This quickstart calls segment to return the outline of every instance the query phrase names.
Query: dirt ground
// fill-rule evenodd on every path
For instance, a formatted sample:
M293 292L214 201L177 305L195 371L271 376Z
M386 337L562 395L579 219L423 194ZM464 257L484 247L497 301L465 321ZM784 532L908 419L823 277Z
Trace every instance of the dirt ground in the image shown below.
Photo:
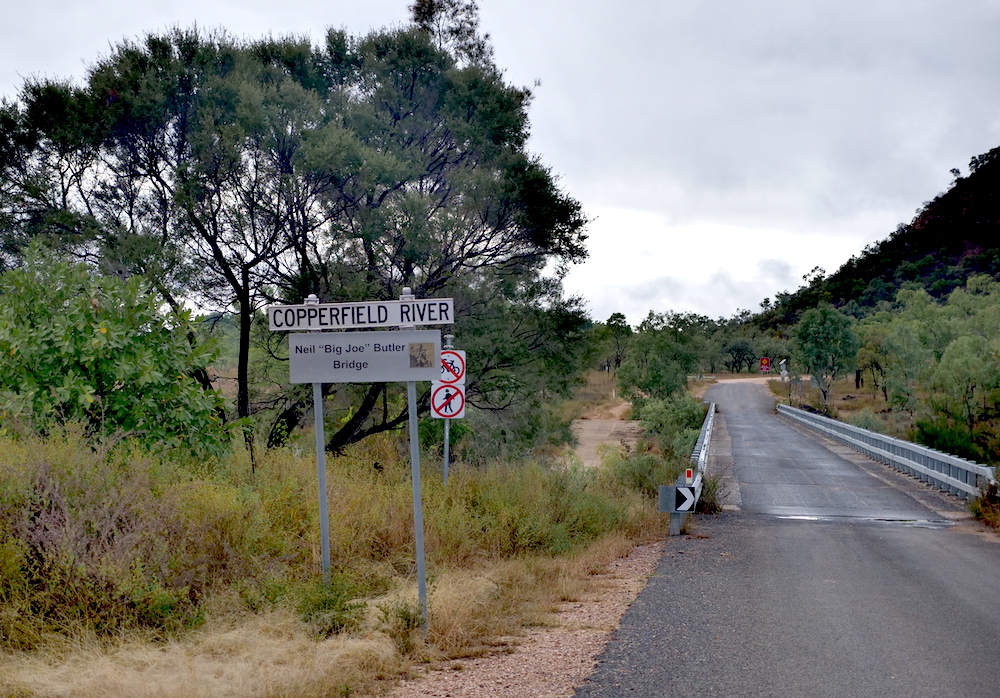
M634 445L641 432L639 422L627 419L631 407L627 401L617 398L600 404L584 413L580 419L574 420L572 430L577 440L576 455L586 467L595 467L601 464L599 448L602 444L623 444ZM692 380L690 388L693 395L700 398L711 385L719 381L744 381L764 384L777 377L773 375L729 374L720 374L713 376L706 376L702 379Z
M638 422L625 419L630 409L629 403L619 399L614 404L602 406L600 410L586 414L580 419L574 420L572 429L577 441L576 454L585 467L595 467L601 464L599 448L602 444L616 444L625 443L633 446L641 431Z

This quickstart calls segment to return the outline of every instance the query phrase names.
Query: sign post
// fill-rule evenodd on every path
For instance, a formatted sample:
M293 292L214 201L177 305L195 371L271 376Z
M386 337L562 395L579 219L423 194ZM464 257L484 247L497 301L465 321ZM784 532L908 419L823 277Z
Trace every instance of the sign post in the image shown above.
M444 419L443 480L446 486L448 477L450 461L450 420L464 417L465 399L466 352L452 348L453 335L445 335L445 345L441 353L440 379L432 383L431 404L432 417Z
M317 473L320 519L322 580L324 585L328 584L330 580L330 557L329 524L326 479L325 446L324 413L321 381L312 383L313 392ZM318 297L314 294L310 294L305 301L306 305L313 306L319 303Z
M417 413L416 380L408 380L407 385L408 413L414 517L415 543L415 551L418 581L418 599L422 616L421 631L425 637L428 631L429 615L427 596L422 503L419 438ZM405 287L400 297L400 302L411 302L415 299L409 287ZM428 363L437 371L437 367L428 356L421 354L417 361L422 365ZM439 356L440 350L439 345L431 356ZM413 326L405 326L404 329L413 329Z
M454 323L454 299L416 299L407 286L398 301L321 304L313 293L301 306L272 306L267 309L271 331L304 331L289 336L290 383L313 383L322 554L324 584L329 580L329 541L325 470L325 436L323 427L322 383L407 382L407 390L418 588L423 633L427 633L428 617L416 396L416 381L434 381L440 377L441 336L439 331L417 331L414 326ZM396 331L328 333L321 330L367 329L396 326Z

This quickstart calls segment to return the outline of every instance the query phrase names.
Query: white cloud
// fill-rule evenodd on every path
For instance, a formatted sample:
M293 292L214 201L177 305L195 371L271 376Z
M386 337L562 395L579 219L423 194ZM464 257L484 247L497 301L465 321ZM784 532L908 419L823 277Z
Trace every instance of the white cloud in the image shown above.
M663 215L627 208L602 208L590 211L596 217L590 228L588 261L571 269L566 279L566 290L587 298L593 319L602 321L615 312L621 312L635 325L650 311L693 312L714 318L731 316L738 309L757 310L761 301L779 292L795 290L802 282L802 276L818 265L832 272L870 241L859 234L840 231L806 231L798 232L749 226L724 225L709 221L674 225Z

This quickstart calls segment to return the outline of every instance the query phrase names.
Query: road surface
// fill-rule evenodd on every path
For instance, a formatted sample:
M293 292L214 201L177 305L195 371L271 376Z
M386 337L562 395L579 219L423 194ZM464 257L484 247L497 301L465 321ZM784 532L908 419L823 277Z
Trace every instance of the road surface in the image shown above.
M574 693L580 698L631 696L799 696L803 697L1000 696L1000 545L994 535L963 519L961 504L815 437L777 416L764 386L732 381L713 386L705 396L719 405L722 428L718 441L732 454L731 502L739 508L717 517L699 517L692 535L670 539L656 575L626 614L591 678Z

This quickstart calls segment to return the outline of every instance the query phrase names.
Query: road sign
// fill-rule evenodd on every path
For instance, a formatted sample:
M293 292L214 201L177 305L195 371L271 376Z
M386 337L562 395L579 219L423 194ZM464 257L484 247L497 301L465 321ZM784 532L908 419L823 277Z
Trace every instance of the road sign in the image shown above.
M464 385L434 381L432 385L431 398L431 413L434 418L452 419L463 418L465 410L465 390Z
M368 301L353 303L336 303L271 306L267 309L270 331L335 330L366 328L454 324L454 305L452 297L408 300Z
M307 333L289 335L290 383L357 383L411 381L435 381L440 375L440 363L434 359L440 355L440 331L436 330Z
M677 486L675 489L675 512L688 512L693 511L697 500L694 486Z
M441 353L441 373L439 381L443 383L454 384L464 384L466 373L466 354L465 350L445 349Z
M769 357L760 357L759 362L760 372L765 374L770 372L771 365L771 361Z

